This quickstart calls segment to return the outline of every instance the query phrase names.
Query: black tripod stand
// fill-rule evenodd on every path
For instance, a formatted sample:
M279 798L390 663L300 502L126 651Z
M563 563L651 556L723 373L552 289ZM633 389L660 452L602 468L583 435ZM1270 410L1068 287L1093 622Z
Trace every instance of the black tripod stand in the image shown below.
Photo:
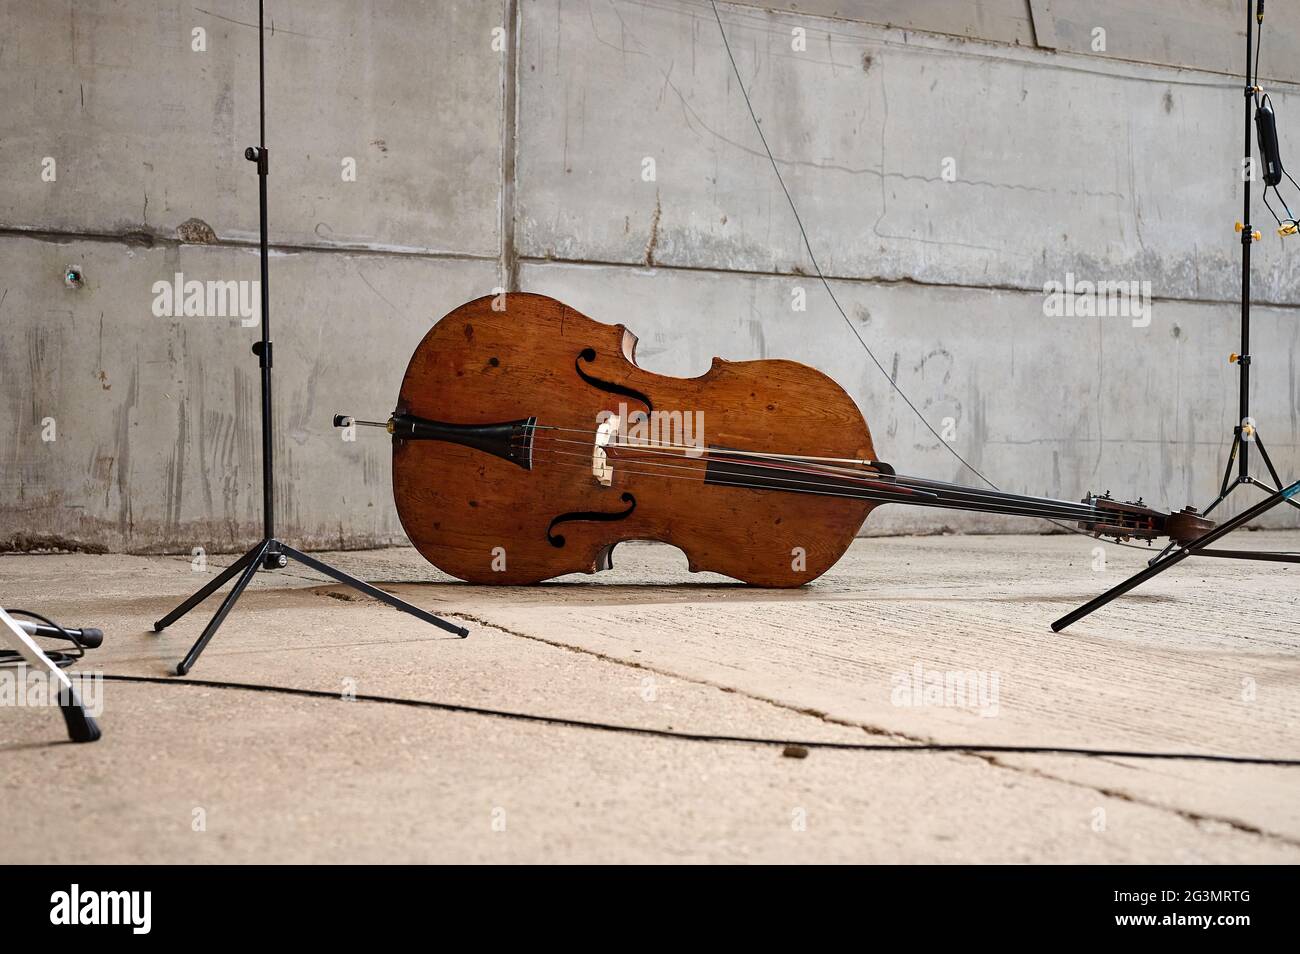
M1251 0L1246 0L1247 16L1246 47L1246 84L1244 90L1244 139L1243 180L1244 192L1242 221L1236 225L1241 237L1242 254L1240 323L1240 352L1230 356L1230 361L1237 365L1239 372L1239 414L1219 494L1203 513L1209 516L1233 491L1242 486L1254 486L1271 495L1282 487L1282 481L1269 455L1250 412L1250 371L1252 360L1250 349L1250 287L1251 247L1261 234L1251 226L1251 183L1253 176L1252 135L1251 130L1253 110L1260 89L1256 84L1257 77L1251 71L1258 68L1253 59L1253 31L1256 19L1262 34L1263 9L1260 3L1252 20ZM1273 482L1272 486L1250 475L1250 455L1252 443L1257 448ZM1237 476L1232 475L1234 461L1237 465ZM1294 500L1288 499L1290 505L1300 507Z
M1300 563L1300 554L1234 550L1208 549L1209 544L1283 503L1300 508L1300 481L1284 486L1250 414L1250 289L1251 245L1261 237L1251 224L1251 185L1253 170L1251 124L1259 88L1252 70L1258 68L1254 57L1255 23L1262 33L1263 3L1259 0L1252 15L1252 0L1245 0L1247 13L1245 86L1244 91L1244 187L1243 220L1235 225L1241 236L1242 254L1240 324L1240 352L1229 358L1239 369L1239 415L1219 494L1202 515L1208 516L1236 489L1243 486L1256 487L1269 496L1193 542L1182 545L1172 542L1141 571L1088 603L1055 621L1051 629L1059 631L1189 556L1203 556L1291 563ZM1250 474L1250 451L1253 443L1274 483L1261 481Z
M293 548L274 537L274 479L272 421L272 344L269 337L268 210L267 194L268 154L266 144L264 24L264 0L259 0L259 99L260 145L246 148L245 158L256 163L259 180L261 312L261 337L251 348L258 357L261 374L261 409L264 524L263 539L233 564L154 625L155 632L159 632L179 619L237 575L238 579L184 659L175 668L177 675L185 675L193 666L257 571L284 568L291 559L420 619L463 637L468 636L468 630L440 618Z

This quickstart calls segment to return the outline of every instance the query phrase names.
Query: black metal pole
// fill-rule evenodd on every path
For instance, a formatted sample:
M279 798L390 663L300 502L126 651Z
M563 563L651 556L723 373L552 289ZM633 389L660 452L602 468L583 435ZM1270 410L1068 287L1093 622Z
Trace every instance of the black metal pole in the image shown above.
M272 358L269 331L268 195L267 187L268 159L266 142L265 67L264 40L264 0L259 0L259 144L257 157L259 181L261 314L261 328L260 351L256 351L261 369L264 539L274 540L274 474L272 422Z
M1241 437L1238 462L1238 474L1243 479L1249 476L1249 436L1242 429L1249 414L1250 340L1250 267L1252 236L1250 197L1253 172L1252 164L1251 119L1253 96L1253 31L1254 27L1252 0L1245 0L1247 15L1246 48L1246 81L1243 93L1244 123L1243 204L1241 306L1240 352L1238 357L1239 379L1239 402L1238 433Z
M384 602L401 611L464 638L469 631L284 544L275 538L272 384L272 348L269 319L268 184L269 159L266 144L266 96L264 30L264 0L258 0L259 106L259 145L245 148L245 159L256 163L259 178L261 338L252 345L252 352L258 356L261 373L261 406L264 530L263 539L233 564L166 616L154 623L154 631L160 632L192 610L238 574L238 579L184 659L175 666L176 674L183 676L189 672L257 572L285 567L292 558L315 570Z

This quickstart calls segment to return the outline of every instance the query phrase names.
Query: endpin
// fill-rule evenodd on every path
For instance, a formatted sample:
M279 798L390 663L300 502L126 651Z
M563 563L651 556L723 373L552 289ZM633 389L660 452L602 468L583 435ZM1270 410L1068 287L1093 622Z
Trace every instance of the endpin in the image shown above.
M333 419L333 426L337 428L345 428L351 426L366 426L383 428L391 434L394 430L394 422L391 418L384 422L369 421L359 420L348 415L336 414Z

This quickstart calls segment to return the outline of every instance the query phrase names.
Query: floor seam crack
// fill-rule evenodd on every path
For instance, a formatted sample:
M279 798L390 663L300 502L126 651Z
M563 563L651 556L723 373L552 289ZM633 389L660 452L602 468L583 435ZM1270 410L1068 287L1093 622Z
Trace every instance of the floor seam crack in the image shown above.
M871 736L922 744L938 744L938 740L885 729L856 721L837 718L819 710L801 707L701 678L686 675L579 646L518 631L465 612L457 612L451 615L506 634L626 667L636 669L733 694L796 714L812 717L826 724L861 730ZM975 752L951 752L946 754L979 759L992 767L1095 792L1102 797L1118 799L1175 815L1193 824L1212 822L1225 825L1238 832L1276 841L1295 847L1300 847L1300 840L1278 832L1268 831L1238 819L1201 813L1155 802L1121 791L1065 778L1031 767L1015 765L1001 760L997 756Z

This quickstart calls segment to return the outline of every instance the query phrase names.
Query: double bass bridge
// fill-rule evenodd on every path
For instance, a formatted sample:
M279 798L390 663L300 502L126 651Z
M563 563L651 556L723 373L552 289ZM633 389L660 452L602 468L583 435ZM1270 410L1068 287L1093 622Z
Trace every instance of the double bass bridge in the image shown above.
M613 465L610 459L608 448L611 443L616 443L621 427L621 417L611 416L599 424L596 430L593 446L592 461L593 476L600 485L607 487L611 486L613 477Z

